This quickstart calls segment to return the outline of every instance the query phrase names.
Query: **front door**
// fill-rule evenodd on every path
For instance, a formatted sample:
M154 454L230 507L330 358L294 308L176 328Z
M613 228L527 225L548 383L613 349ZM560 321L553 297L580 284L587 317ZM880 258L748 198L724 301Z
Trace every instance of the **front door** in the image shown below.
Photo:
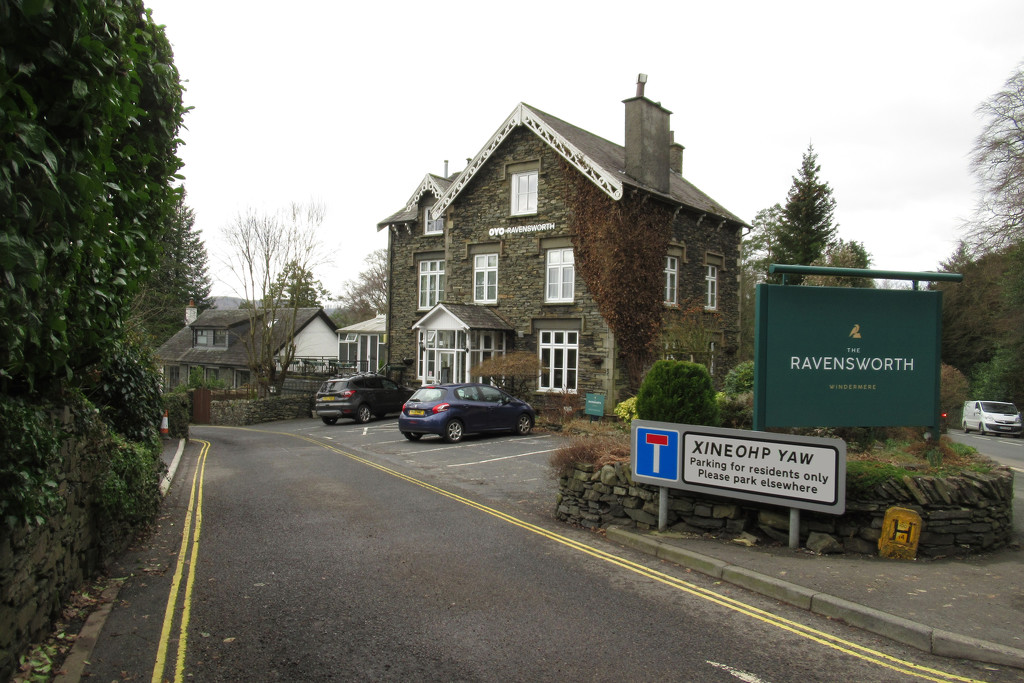
M438 353L439 357L438 378L439 383L444 384L455 382L456 353L453 351L441 351Z

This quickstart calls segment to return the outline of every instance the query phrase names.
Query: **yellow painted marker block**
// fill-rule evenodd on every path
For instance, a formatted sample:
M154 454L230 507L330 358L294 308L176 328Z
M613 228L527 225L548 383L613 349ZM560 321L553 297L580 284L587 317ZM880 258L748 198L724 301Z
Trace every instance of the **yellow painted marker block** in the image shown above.
M897 507L892 507L887 510L884 518L881 536L878 543L880 556L885 558L915 560L922 526L922 518L915 510Z

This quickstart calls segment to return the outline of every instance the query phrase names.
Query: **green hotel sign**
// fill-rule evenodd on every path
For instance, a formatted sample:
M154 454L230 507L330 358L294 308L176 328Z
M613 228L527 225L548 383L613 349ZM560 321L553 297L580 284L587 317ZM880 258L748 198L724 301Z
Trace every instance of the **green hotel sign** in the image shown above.
M756 328L755 427L868 426L935 426L939 411L941 292L774 285L757 286Z

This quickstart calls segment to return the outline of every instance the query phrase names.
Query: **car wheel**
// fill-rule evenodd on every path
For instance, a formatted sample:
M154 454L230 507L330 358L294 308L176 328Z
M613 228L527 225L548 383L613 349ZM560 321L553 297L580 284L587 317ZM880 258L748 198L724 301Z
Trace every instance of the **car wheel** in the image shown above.
M419 433L403 432L405 438L411 441L417 441L422 438L422 434Z
M447 423L445 428L444 439L450 443L457 443L462 440L464 433L464 427L460 420L454 419Z
M979 421L978 432L979 435L983 436L987 435L984 429L984 425L983 421Z
M356 422L363 424L370 422L373 418L373 414L369 406L365 404L361 404L357 409L356 418Z
M966 420L962 420L962 429L966 435L970 431L967 425Z
M533 425L533 420L529 415L524 413L518 417L515 427L513 431L516 434L522 436L528 435L532 431Z
M338 417L323 417L321 418L324 424L329 425L334 425L337 421Z

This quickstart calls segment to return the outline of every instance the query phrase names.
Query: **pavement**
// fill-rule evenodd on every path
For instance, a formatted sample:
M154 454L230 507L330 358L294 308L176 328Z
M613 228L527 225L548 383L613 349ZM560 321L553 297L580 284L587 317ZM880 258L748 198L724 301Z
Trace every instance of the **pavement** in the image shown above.
M857 627L935 655L1024 668L1024 553L1017 542L1014 547L988 554L959 559L922 560L890 560L868 555L818 555L805 549L791 549L787 546L749 547L727 541L677 533L608 528L607 539L760 594Z
M751 547L703 536L610 527L606 531L607 540L657 557L776 600L834 619L935 655L1024 669L1024 553L1019 545L989 554L957 559L922 560L889 560L867 555L818 555L810 551L782 546ZM95 612L86 623L57 681L72 683L79 681L82 669L110 608ZM185 446L185 440L165 440L163 458L169 469L160 490L165 493L174 475ZM108 596L111 602L116 599L116 592Z

